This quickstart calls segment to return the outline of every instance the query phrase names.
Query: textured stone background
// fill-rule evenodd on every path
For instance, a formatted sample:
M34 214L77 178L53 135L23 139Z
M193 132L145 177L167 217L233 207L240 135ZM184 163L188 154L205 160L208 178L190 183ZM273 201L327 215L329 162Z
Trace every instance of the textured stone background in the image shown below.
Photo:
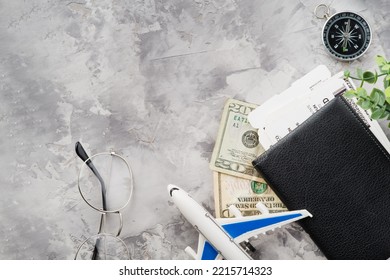
M168 0L135 0L131 1L117 0L62 1L54 0L8 1L0 0L0 189L0 259L72 259L80 242L97 231L99 218L81 199L77 189L77 177L81 162L74 154L74 142L81 141L90 154L113 149L127 158L134 170L135 192L131 205L124 212L125 223L122 235L134 259L188 259L183 250L187 245L197 247L197 233L183 218L169 199L166 189L168 182L181 186L213 213L212 173L208 167L224 102L230 97L259 104L288 87L292 82L320 64L324 64L334 73L344 69L357 67L374 68L373 55L382 54L390 58L390 2L386 0L370 1L334 1L331 12L350 10L364 14L374 31L372 47L362 58L350 64L339 62L328 56L321 42L321 31L324 21L314 18L313 9L320 1L299 0L269 1L243 0ZM256 259L321 259L323 255L299 226L294 224L264 236L253 242L257 249Z

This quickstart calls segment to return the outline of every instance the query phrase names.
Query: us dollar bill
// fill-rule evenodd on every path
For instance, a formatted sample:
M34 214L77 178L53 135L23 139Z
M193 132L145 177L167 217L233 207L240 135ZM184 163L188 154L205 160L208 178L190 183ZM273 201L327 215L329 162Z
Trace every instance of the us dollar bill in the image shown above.
M274 213L278 212L287 211L287 209L277 196L264 180L262 182L254 181L224 174L219 172L214 172L214 188L215 210L215 214L217 218L225 218L234 217L229 211L228 207L233 204L240 210L243 216L250 216L260 214L256 207L257 202L261 202L268 208L270 213Z
M224 108L216 141L210 163L210 168L215 171L255 181L263 182L262 178L252 165L252 161L259 155L264 152L264 148L260 145L257 130L252 127L248 121L247 117L249 113L255 109L257 105L252 104L232 99L228 99Z

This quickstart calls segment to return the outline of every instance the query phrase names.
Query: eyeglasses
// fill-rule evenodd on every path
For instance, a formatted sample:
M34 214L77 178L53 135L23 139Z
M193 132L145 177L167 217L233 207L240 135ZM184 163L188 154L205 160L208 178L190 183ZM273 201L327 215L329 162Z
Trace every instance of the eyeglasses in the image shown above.
M81 243L76 252L75 259L87 259L91 260L108 259L130 259L130 253L125 243L119 236L123 227L123 220L121 212L129 203L131 199L133 191L133 177L131 169L127 161L121 156L113 152L100 153L89 157L79 141L75 145L76 154L83 160L78 179L78 188L82 198L90 207L101 214L99 229L97 234L90 237ZM112 225L113 220L107 218L110 217L116 217L116 223L119 229L114 233L108 233L104 231L110 220Z

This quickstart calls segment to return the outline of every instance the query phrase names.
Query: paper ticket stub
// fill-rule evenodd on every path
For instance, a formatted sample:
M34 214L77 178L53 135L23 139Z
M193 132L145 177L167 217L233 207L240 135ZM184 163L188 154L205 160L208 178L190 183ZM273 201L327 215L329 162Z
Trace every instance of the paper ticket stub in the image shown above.
M350 79L345 79L343 73L341 72L327 79L320 79L321 72L327 78L328 72L323 68L317 68L296 82L288 89L279 95L272 98L249 114L248 118L252 126L258 128L259 139L262 146L266 150L292 131L324 106L332 99L336 96L341 95L348 90L355 87ZM377 121L370 118L370 113L355 104L357 100L346 99L380 142L389 153L390 151L390 142ZM274 108L264 108L267 104L272 105Z
M265 131L267 117L274 114L278 115L281 112L292 102L305 96L308 96L315 86L330 78L331 74L328 68L324 65L320 65L292 84L292 86L281 93L272 97L248 115L248 120L253 127L258 129L259 140L264 149L266 150L275 143L275 137L282 137L276 134ZM287 126L283 126L280 130L288 129L288 132L301 123L293 119L290 120L282 119L282 121L290 122Z
M314 114L334 98L334 96L344 88L344 83L342 79L336 78L332 78L324 82L319 84L310 92L297 98L284 106L280 107L278 111L274 111L264 118L264 122L263 129L270 140L270 144L273 145L301 124L312 115ZM269 148L269 145L263 148Z
M264 123L264 117L275 111L280 111L280 107L281 109L291 102L302 96L308 95L312 89L314 87L323 81L328 80L331 76L330 72L325 65L320 65L292 84L292 86L281 93L272 97L265 102L260 106L259 106L248 115L248 119L250 123L254 128L259 129L263 127Z

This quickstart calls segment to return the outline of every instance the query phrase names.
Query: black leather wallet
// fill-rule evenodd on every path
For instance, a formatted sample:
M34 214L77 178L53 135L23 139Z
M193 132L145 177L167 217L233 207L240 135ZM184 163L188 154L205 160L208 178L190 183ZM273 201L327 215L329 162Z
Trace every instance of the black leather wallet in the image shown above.
M289 210L307 209L314 217L304 219L299 222L328 259L386 259L390 257L390 156L373 134L344 98L338 97L331 101L319 111L255 160L253 164L285 204Z

